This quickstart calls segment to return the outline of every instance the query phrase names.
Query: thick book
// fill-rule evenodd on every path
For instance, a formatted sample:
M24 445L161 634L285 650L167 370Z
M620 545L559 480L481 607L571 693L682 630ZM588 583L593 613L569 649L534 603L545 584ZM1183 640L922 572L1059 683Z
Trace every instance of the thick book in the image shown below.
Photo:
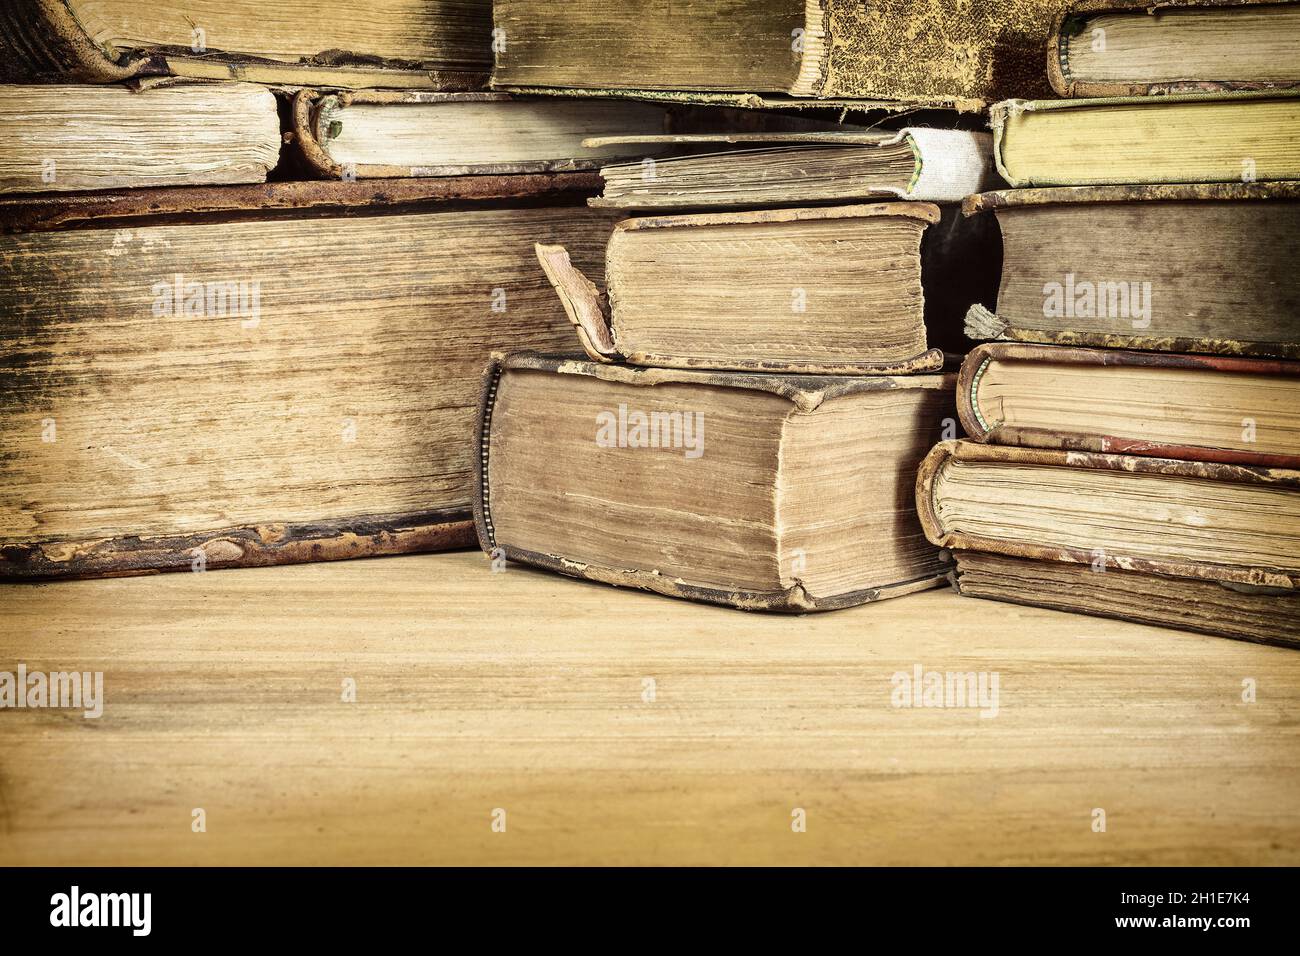
M481 547L492 555L582 578L745 609L802 612L855 605L938 586L947 579L938 551L927 542L916 519L912 486L917 465L933 439L952 423L952 376L830 378L633 368L560 358L515 354L492 365L485 380L480 413L480 480L476 486L475 515Z
M1300 229L1300 183L1134 186L1014 190L977 195L964 202L963 211L971 216L994 212L1002 237L1002 271L994 312L981 303L968 310L966 334L976 340L1001 339L1054 344L1300 359Z
M722 4L709 0L663 3L612 4L603 0L497 0L493 8L496 33L494 85L500 88L785 93L798 97L889 99L976 108L1005 96L1050 96L1044 54L1054 15L1067 5L1067 0L976 0L958 5L932 0L749 0Z
M1088 565L1020 558L970 551L957 551L952 583L960 595L1085 614L1288 647L1300 647L1300 590L1260 588L1203 580L1176 578L1112 568L1099 572Z
M943 353L927 347L921 272L921 238L927 226L939 220L939 208L928 203L902 202L865 205L636 218L618 222L607 245L605 293L571 264L564 247L539 244L537 255L576 327L585 353L594 360L664 367L821 374L901 374L942 368Z
M0 8L0 82L116 82L144 76L163 75L293 86L471 89L485 85L492 62L491 0L371 0L362 7L336 0L182 0L165 4L120 0L7 0Z
M262 182L277 164L280 152L280 122L274 95L264 87L243 83L197 83L138 90L119 85L0 85L0 128L4 129L5 147L0 158L0 193L29 193L191 185L212 185Z
M957 387L958 412L964 429L973 440L995 444L1221 462L1300 470L1300 362L1009 343L978 345L963 361Z
M1133 184L1228 183L1300 180L1300 93L1281 91L1237 92L1061 100L1009 100L995 104L990 112L996 166L1003 179L1014 187Z
M572 342L572 329L536 263L531 245L540 237L568 244L576 258L598 273L612 220L549 178L474 177L474 182L422 180L423 196L398 205L387 188L343 182L133 191L70 204L61 216L49 201L24 214L16 203L0 207L0 223L27 230L0 236L0 404L0 578L23 579L132 574L362 557L470 545L475 413L483 366L492 351L508 347L560 348Z
M1260 3L1249 0L1082 0L1058 13L1049 40L1048 75L1054 90L1063 97L1102 97L1300 87L1300 6L1293 2Z
M499 93L454 93L378 90L332 93L302 90L295 96L293 110L293 143L312 172L324 178L376 178L506 174L599 169L600 164L622 157L647 155L645 146L618 143L593 150L582 145L590 137L634 137L664 134L670 116L662 106L623 100L522 99Z
M602 166L603 193L590 201L595 206L642 210L732 207L752 208L854 202L885 197L940 202L959 202L968 195L995 188L989 133L915 127L887 133L858 130L778 133L667 134L656 137L598 137L587 140L588 147L641 146L636 160ZM667 146L689 147L707 152L645 159L648 149Z
M1211 581L1294 592L1300 585L1300 471L1167 459L988 445L964 440L942 442L921 462L916 485L918 515L929 540L940 547Z

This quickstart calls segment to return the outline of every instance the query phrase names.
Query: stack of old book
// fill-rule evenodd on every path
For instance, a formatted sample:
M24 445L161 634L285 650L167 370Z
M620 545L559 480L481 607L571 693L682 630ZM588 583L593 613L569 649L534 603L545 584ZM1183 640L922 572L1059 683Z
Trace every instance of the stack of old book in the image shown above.
M841 124L842 113L882 105L860 99L803 101L836 110L799 116L755 108L793 105L786 86L712 63L704 91L687 75L626 74L662 93L585 89L576 96L527 97L512 74L559 7L488 3L393 0L366 17L316 4L173 3L160 10L122 0L21 1L0 11L0 108L7 136L0 162L0 316L6 377L0 451L0 576L35 579L245 566L430 550L472 543L477 392L486 358L497 351L572 352L577 341L533 247L560 247L571 284L585 272L603 284L608 248L610 323L588 325L613 355L754 381L745 394L824 416L861 393L897 412L877 476L846 468L871 486L875 528L865 535L850 514L835 519L853 535L899 543L875 572L823 570L819 542L806 550L814 574L842 575L813 596L869 593L874 585L939 580L904 486L944 418L952 386L922 324L925 310L951 306L987 274L958 269L923 303L921 237L940 217L938 206L987 186L992 145L984 134L920 126L883 133ZM681 53L729 17L748 43L759 19L780 73L827 38L806 19L805 4L755 1L726 10L694 4L701 29L678 38ZM645 22L574 5L563 47L572 52L593 10L609 50L646 39ZM669 190L659 208L727 208L711 217L626 221L605 207L637 208L645 181ZM899 92L869 87L892 72L861 59L836 66L837 86L808 93L858 97ZM756 508L779 477L760 473L795 432L776 416L751 460ZM735 592L784 593L791 585L729 572L699 579ZM785 530L771 514L736 518L772 546ZM660 40L679 28L677 11L653 12ZM926 243L927 252L968 234L951 213L943 241ZM587 207L601 165L608 167L607 197ZM630 197L620 194L619 165L636 170ZM991 51L1002 33L988 29L971 46ZM642 58L677 61L657 40ZM992 90L968 83L954 97L992 96Z
M1052 83L1065 100L1000 102L991 111L998 168L1015 189L969 197L968 216L996 216L1005 249L996 312L976 304L966 320L971 338L993 340L969 353L960 372L957 407L970 440L943 443L924 461L918 479L918 506L930 540L955 552L957 588L964 594L1117 617L1266 642L1300 644L1300 361L1300 142L1300 6L1205 5L1153 10L1149 4L1090 0L1057 24L1048 58Z
M335 0L144 5L125 0L16 0L0 8L0 395L0 578L40 579L274 564L471 546L568 574L745 608L811 610L846 606L939 585L952 573L961 592L1283 643L1300 643L1300 281L1300 4L1033 0L944 6L929 0L800 0L611 4L606 0L378 0L363 17Z
M889 132L792 122L788 129L591 137L590 148L637 147L652 155L602 167L603 192L591 205L637 213L615 224L604 258L604 288L584 275L561 244L538 243L538 257L574 325L584 359L517 353L498 362L487 375L480 418L480 476L474 504L481 546L489 553L575 576L742 608L799 611L845 607L934 587L946 581L941 553L926 540L915 511L913 476L935 438L956 432L952 377L926 330L951 327L950 304L978 293L989 277L984 237L958 217L956 202L995 181L987 132L906 125ZM718 101L694 83L771 83L759 89L784 90L790 68L788 23L795 5L752 4L752 17L781 14L761 28L773 37L772 73L727 74L741 22L716 33L727 13L705 4L687 5L699 28L640 11L640 30L604 36L602 45L543 45L546 35L582 36L609 25L603 5L499 3L498 21L509 41L497 61L498 82L557 94L559 87L655 98L647 83L696 104ZM686 152L654 158L665 147L686 147Z

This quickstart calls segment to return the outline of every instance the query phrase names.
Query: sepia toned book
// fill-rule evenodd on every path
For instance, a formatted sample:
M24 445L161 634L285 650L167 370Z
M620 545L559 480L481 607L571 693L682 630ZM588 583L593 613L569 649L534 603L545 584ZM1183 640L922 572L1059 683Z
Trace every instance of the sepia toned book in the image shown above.
M334 182L142 190L0 204L0 359L5 381L0 401L0 579L36 579L214 569L424 551L470 545L474 426L483 365L492 351L508 347L561 348L572 342L572 329L534 259L534 241L563 242L597 276L612 218L582 203L593 178L550 175L406 181L380 185Z
M856 605L939 586L946 570L915 519L915 468L934 439L952 422L952 376L810 377L637 368L517 353L493 364L485 381L479 418L480 468L474 511L481 548L492 555L577 577L743 609L803 612Z
M893 203L638 218L619 221L607 245L604 292L571 264L564 248L539 243L538 256L576 327L585 353L596 361L679 368L699 368L817 374L901 374L942 368L943 353L927 347L921 268L921 241L924 230L939 219L938 207L924 202Z
M990 112L996 166L1001 177L1014 187L1129 184L1269 182L1300 179L1300 93L1281 91L1246 91L1221 93L1062 100L1011 100L995 103Z
M167 186L253 183L265 181L280 157L280 124L274 95L264 87L243 83L197 83L138 90L119 85L0 85L0 126L5 132L5 147L0 156L0 193L36 193Z
M1294 592L1300 585L1300 471L1159 458L988 445L965 440L940 442L921 463L916 485L918 514L930 542L944 548L1069 563Z
M709 0L663 3L612 4L601 0L496 0L493 12L497 38L493 84L498 88L779 93L800 97L885 99L976 108L1011 95L1049 96L1045 64L1047 39L1055 14L1066 7L1066 0L1026 0L956 5L930 0L879 0L868 5L855 0L743 0L722 4Z
M1049 40L1048 75L1056 94L1065 97L1107 97L1300 87L1300 6L1292 2L1261 3L1238 0L1083 0L1058 13Z
M962 209L968 216L995 214L1002 239L1002 269L995 310L976 304L966 315L966 335L975 340L996 339L1067 345L1300 359L1300 274L1293 265L1300 256L1300 182L1275 183L1092 187L1014 190L982 194L966 199Z
M1179 578L1084 564L1030 559L973 551L956 551L952 582L960 595L1116 619L1286 647L1300 648L1300 590L1260 587L1204 580Z
M998 181L992 169L991 137L988 133L914 127L886 133L861 130L778 133L667 134L657 137L597 137L587 140L588 147L642 146L636 161L605 165L600 169L605 188L591 205L638 210L787 206L820 203L841 203L883 198L912 199L936 202L959 202L968 195L994 188ZM702 149L708 152L648 159L647 149L675 145Z
M1221 462L1300 470L1300 362L1007 343L977 345L963 361L957 384L958 413L965 431L974 440L993 444Z
M669 115L662 106L623 100L523 99L497 93L454 93L378 90L332 93L302 90L295 95L293 111L293 141L312 173L325 178L372 178L506 174L598 169L601 164L621 157L646 155L645 146L617 144L595 150L583 146L588 137L651 136L667 130Z
M491 0L369 0L364 9L336 0L177 0L165 4L120 0L8 0L0 9L0 82L114 82L147 76L163 75L293 86L471 89L485 84L491 63Z

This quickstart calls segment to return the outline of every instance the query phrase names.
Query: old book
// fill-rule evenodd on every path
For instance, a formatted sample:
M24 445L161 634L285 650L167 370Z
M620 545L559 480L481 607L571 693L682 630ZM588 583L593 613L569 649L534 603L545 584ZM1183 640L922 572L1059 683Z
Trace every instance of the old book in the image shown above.
M794 206L811 203L852 202L884 197L940 202L957 200L992 187L991 137L987 133L908 127L898 132L840 131L785 133L666 134L659 137L598 137L586 141L590 147L642 146L637 161L603 166L604 191L591 205L632 209ZM670 145L688 146L710 152L647 159L645 150ZM730 144L741 148L715 152Z
M995 313L976 305L967 315L967 334L972 338L1169 351L1300 358L1300 277L1294 265L1300 255L1300 183L1278 183L1014 190L971 197L963 206L970 216L993 210L1002 234L1003 262Z
M916 520L912 487L917 463L952 415L952 376L834 378L648 369L518 354L492 366L486 379L480 416L481 481L476 485L475 513L480 543L490 554L593 580L753 610L810 611L854 605L933 587L945 580L938 552L927 543Z
M121 86L61 85L0 85L0 124L5 134L5 148L0 157L0 193L23 193L185 185L206 185L262 182L278 162L281 132L275 99L269 90L249 83L183 85L138 91Z
M493 349L528 346L551 350L571 343L572 330L536 264L531 245L540 237L568 244L577 258L598 272L611 218L581 204L581 193L538 206L545 181L476 176L469 191L458 180L427 180L421 201L398 205L365 183L317 183L291 207L275 186L133 192L116 208L98 197L89 222L79 215L5 218L40 230L0 236L0 364L6 369L0 418L0 577L21 579L143 573L346 558L463 546L472 542L470 515L474 423L483 365ZM204 211L215 191L220 211ZM441 183L449 205L428 183ZM525 202L500 198L529 193Z
M491 0L371 0L363 8L336 0L179 0L163 4L118 0L8 0L0 9L0 82L114 82L153 74L298 86L470 89L484 85L491 65Z
M742 0L721 5L710 0L613 4L597 0L496 0L493 14L498 38L493 82L497 87L630 90L783 92L802 97L880 98L975 108L1002 97L1049 95L1044 53L1053 17L1068 0L980 0L955 6L932 0L882 0L865 5L857 0Z
M978 345L964 360L958 379L958 410L963 427L973 440L997 444L1223 462L1300 470L1300 362L1004 343Z
M1107 568L1101 573L1088 565L1010 557L971 551L955 552L954 588L962 595L1117 619L1287 647L1300 647L1300 591L1251 587L1203 580L1185 579Z
M1049 41L1048 74L1054 89L1060 96L1101 97L1292 87L1300 86L1300 7L1293 2L1263 3L1238 0L1081 0L1058 14Z
M315 173L326 178L356 177L455 176L597 169L603 161L630 155L645 155L645 147L620 145L588 150L582 143L587 137L663 134L669 117L663 106L616 100L521 99L495 93L445 93L414 91L363 91L326 94L303 89L294 98L294 143Z
M939 208L928 203L900 203L639 218L618 222L609 241L605 265L607 294L572 266L564 249L539 243L538 256L578 331L584 351L597 361L680 368L777 371L812 374L891 374L940 369L943 353L927 348L923 311L920 244L926 226L939 220Z
M917 510L929 540L944 549L965 550L1293 591L1300 586L1300 471L1154 458L987 445L963 440L939 443L921 464L917 479Z
M1252 91L1223 93L1065 100L1010 100L996 104L990 113L997 170L1008 183L1015 187L1124 184L1269 182L1300 179L1300 95Z

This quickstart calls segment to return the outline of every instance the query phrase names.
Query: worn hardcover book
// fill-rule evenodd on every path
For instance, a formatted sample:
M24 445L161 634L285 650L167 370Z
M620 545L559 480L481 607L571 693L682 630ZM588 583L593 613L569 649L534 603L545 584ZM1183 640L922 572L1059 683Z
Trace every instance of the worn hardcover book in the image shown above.
M1260 588L1204 580L1184 579L1109 568L1102 573L1085 564L1035 560L969 551L955 552L954 588L962 595L1117 619L1287 647L1300 647L1300 590Z
M7 0L0 8L0 82L115 82L154 74L296 86L470 89L485 85L491 64L491 0L371 0L363 7L337 0L180 0L163 4L121 0Z
M1300 358L1300 274L1294 266L1300 254L1300 183L1283 183L1013 190L972 196L962 207L969 216L994 211L1002 236L1002 271L995 312L980 304L970 309L965 327L971 338L1183 352Z
M1300 362L1008 343L978 345L964 360L958 379L958 411L964 428L971 439L996 444L1222 462L1300 470Z
M578 577L751 610L813 611L854 605L934 587L946 579L938 551L926 542L914 512L913 480L918 461L952 415L952 376L831 378L636 368L518 354L489 368L480 411L480 481L476 487L475 514L481 547L495 557L519 561Z
M1079 0L1068 9L1058 12L1049 42L1048 74L1054 90L1063 97L1102 97L1300 87L1300 5L1293 2L1253 2L1249 0Z
M281 184L315 188L286 197L273 185L134 191L116 205L102 197L57 216L50 202L23 216L11 205L0 210L5 227L26 229L0 238L0 522L0 578L23 579L132 574L371 556L470 545L475 416L483 364L495 348L568 346L573 332L536 263L531 246L540 237L568 245L576 258L598 273L611 220L548 178L475 177L471 188L450 179L401 205L363 183Z
M1223 93L1065 100L1009 100L995 104L990 113L997 171L1012 187L1127 184L1271 182L1300 179L1300 94L1272 91L1248 91Z
M605 165L600 171L605 184L601 196L591 200L591 205L630 209L682 209L686 208L796 206L809 203L852 202L884 197L942 202L957 201L991 187L994 182L989 133L908 127L898 132L843 131L768 133L667 134L657 137L599 137L586 140L589 147L640 146L637 161ZM708 152L648 159L648 150L667 146L690 147Z
M929 540L940 547L1212 581L1294 592L1300 585L1300 471L1145 457L987 445L964 440L942 442L922 461L917 478L917 508Z
M744 0L723 4L707 0L621 4L595 0L497 0L493 8L498 39L493 84L505 88L571 88L599 90L782 92L799 97L879 98L976 108L1002 97L1049 95L1044 54L1054 15L1066 6L1068 0L976 0L958 5L931 0L882 0L865 5L858 0Z
M628 219L617 224L607 246L605 292L573 266L563 247L538 244L537 255L578 331L583 350L595 361L666 367L777 371L810 374L894 374L939 369L944 355L926 345L921 278L921 238L926 226L939 220L939 209L931 204L907 202L838 207L770 210Z
M280 125L274 95L263 87L241 83L204 83L140 90L119 86L67 85L0 85L0 128L4 129L5 147L0 156L0 193L27 193L187 185L207 185L262 182L279 161Z
M327 178L374 178L503 174L597 169L604 162L622 157L647 155L644 146L619 143L596 149L584 147L583 140L595 136L644 136L664 133L669 118L663 106L620 100L521 99L498 93L446 93L415 91L359 91L327 94L304 89L295 96L293 142L314 174Z

